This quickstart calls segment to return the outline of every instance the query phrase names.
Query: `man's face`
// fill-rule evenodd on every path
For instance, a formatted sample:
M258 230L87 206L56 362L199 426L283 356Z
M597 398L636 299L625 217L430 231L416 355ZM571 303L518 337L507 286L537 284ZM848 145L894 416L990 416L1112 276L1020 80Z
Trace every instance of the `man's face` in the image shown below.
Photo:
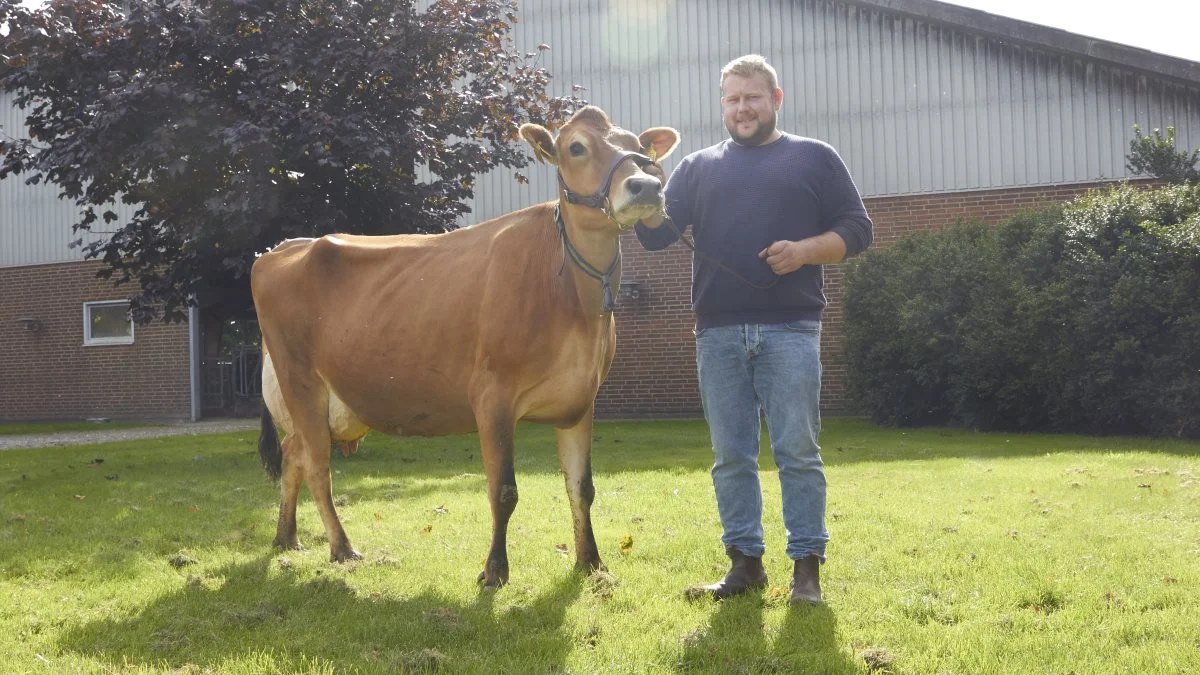
M748 77L730 74L726 76L722 89L722 102L723 120L732 139L743 145L760 145L771 137L776 127L776 115L782 96L782 91L777 89L773 91L769 86L764 75L757 73Z

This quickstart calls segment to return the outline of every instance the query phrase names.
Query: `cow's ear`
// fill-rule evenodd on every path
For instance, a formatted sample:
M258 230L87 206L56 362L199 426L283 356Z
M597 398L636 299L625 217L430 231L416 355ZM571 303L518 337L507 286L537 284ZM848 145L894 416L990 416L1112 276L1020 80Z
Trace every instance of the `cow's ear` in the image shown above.
M642 132L639 136L639 141L644 151L654 150L653 158L657 161L661 161L677 148L679 143L679 132L669 127L653 127Z
M530 145L533 149L535 157L538 161L545 162L554 165L558 165L556 147L549 131L541 125L526 123L520 127L520 134Z

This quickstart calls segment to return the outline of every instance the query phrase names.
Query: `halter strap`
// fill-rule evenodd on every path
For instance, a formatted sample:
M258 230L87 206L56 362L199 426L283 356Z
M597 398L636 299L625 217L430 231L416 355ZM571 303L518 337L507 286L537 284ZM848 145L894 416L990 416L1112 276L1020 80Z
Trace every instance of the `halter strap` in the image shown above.
M615 299L612 287L612 276L620 263L621 257L619 242L616 255L606 271L602 272L591 264L579 253L570 240L565 228L565 223L562 217L560 205L555 204L554 213L556 228L563 242L564 252L567 257L589 277L600 281L603 292L603 313L611 313L615 307Z
M596 193L587 196L571 191L567 186L560 170L557 174L558 182L568 203L582 205L607 212L606 205L611 187L612 178L620 164L627 159L632 159L640 168L653 164L653 160L641 153L630 151L621 151L614 160L608 171L604 181Z

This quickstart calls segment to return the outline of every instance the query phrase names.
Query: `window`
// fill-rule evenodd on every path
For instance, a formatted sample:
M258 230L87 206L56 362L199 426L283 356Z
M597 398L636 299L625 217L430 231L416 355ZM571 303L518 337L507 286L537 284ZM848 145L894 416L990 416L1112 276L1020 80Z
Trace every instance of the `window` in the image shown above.
M133 322L128 316L129 305L128 301L112 301L110 302L90 302L84 304L84 345L93 345L133 344L134 340Z

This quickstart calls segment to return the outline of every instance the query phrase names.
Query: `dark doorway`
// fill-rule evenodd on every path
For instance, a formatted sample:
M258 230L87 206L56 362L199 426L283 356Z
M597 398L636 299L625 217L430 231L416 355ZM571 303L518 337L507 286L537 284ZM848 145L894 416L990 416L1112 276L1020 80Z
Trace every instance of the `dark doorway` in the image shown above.
M261 370L262 362L261 339L256 318L223 318L213 314L202 314L202 351L200 357L201 417L252 417L258 415L261 409Z

